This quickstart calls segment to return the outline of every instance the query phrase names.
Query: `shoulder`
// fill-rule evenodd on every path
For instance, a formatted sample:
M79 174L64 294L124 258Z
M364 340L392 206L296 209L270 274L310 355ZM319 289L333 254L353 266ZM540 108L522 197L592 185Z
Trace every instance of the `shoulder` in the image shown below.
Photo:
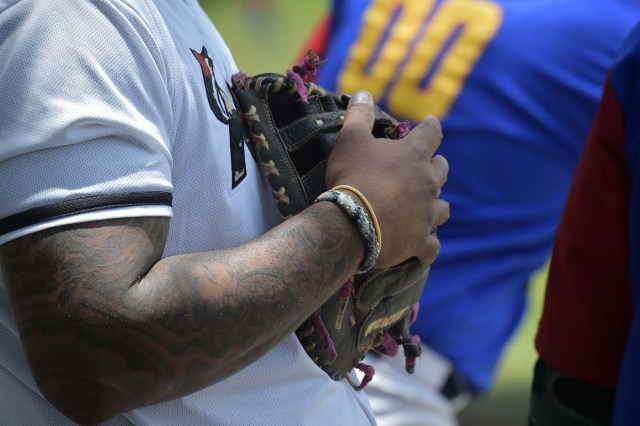
M0 128L0 138L6 142L0 149L0 160L30 151L30 145L37 144L43 146L56 131L99 116L108 116L114 121L134 116L131 105L124 98L139 100L135 107L151 121L159 121L152 116L165 116L170 112L148 112L158 105L167 105L161 100L169 98L167 67L163 50L153 21L153 14L144 1L127 2L116 0L21 0L0 12L0 61L2 68L0 75L0 114L3 124ZM149 97L153 98L153 105L142 105L143 101L150 104ZM124 118L123 111L130 111ZM139 78L142 73L146 79Z

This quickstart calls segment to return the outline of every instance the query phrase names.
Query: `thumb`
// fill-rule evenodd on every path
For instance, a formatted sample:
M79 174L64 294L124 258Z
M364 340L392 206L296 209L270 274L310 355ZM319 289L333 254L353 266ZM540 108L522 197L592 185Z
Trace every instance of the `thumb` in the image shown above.
M344 120L344 127L357 126L355 127L365 126L370 132L373 128L374 122L374 106L372 98L369 92L365 91L357 91L351 98L348 105Z

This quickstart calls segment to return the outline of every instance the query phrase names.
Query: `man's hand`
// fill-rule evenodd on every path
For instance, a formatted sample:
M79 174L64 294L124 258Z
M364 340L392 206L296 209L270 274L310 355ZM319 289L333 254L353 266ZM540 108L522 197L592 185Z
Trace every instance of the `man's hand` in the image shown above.
M447 221L449 216L449 206L447 202L438 198L442 187L446 181L449 167L445 157L433 155L443 139L439 121L433 117L428 117L401 140L377 139L372 136L371 131L374 122L373 103L370 94L361 90L352 97L346 114L344 126L338 135L338 140L330 156L326 176L327 188L348 184L359 190L369 201L378 219L384 243L376 267L381 268L393 266L411 257L416 257L428 264L434 261L440 248L440 243L433 229Z

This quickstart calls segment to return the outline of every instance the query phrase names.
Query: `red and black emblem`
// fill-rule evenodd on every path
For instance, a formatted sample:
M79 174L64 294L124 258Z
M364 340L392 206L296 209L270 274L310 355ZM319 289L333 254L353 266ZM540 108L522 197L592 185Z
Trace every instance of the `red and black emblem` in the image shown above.
M232 174L231 178L232 188L234 188L245 178L247 173L246 169L245 154L244 147L247 139L235 99L230 100L216 81L213 61L208 55L206 47L203 46L201 53L191 49L192 53L200 65L206 90L209 105L215 117L221 122L229 126L231 165ZM231 92L229 84L225 83L230 94Z

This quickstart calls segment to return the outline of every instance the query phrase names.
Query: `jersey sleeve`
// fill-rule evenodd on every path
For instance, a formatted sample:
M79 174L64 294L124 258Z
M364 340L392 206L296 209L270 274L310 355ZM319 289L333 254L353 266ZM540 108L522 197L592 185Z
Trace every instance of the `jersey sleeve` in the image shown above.
M171 216L171 149L172 109L169 73L162 54L162 40L157 31L157 23L142 1L22 0L4 8L0 3L0 170L0 244L23 235L50 227L76 222L110 218L150 215Z

